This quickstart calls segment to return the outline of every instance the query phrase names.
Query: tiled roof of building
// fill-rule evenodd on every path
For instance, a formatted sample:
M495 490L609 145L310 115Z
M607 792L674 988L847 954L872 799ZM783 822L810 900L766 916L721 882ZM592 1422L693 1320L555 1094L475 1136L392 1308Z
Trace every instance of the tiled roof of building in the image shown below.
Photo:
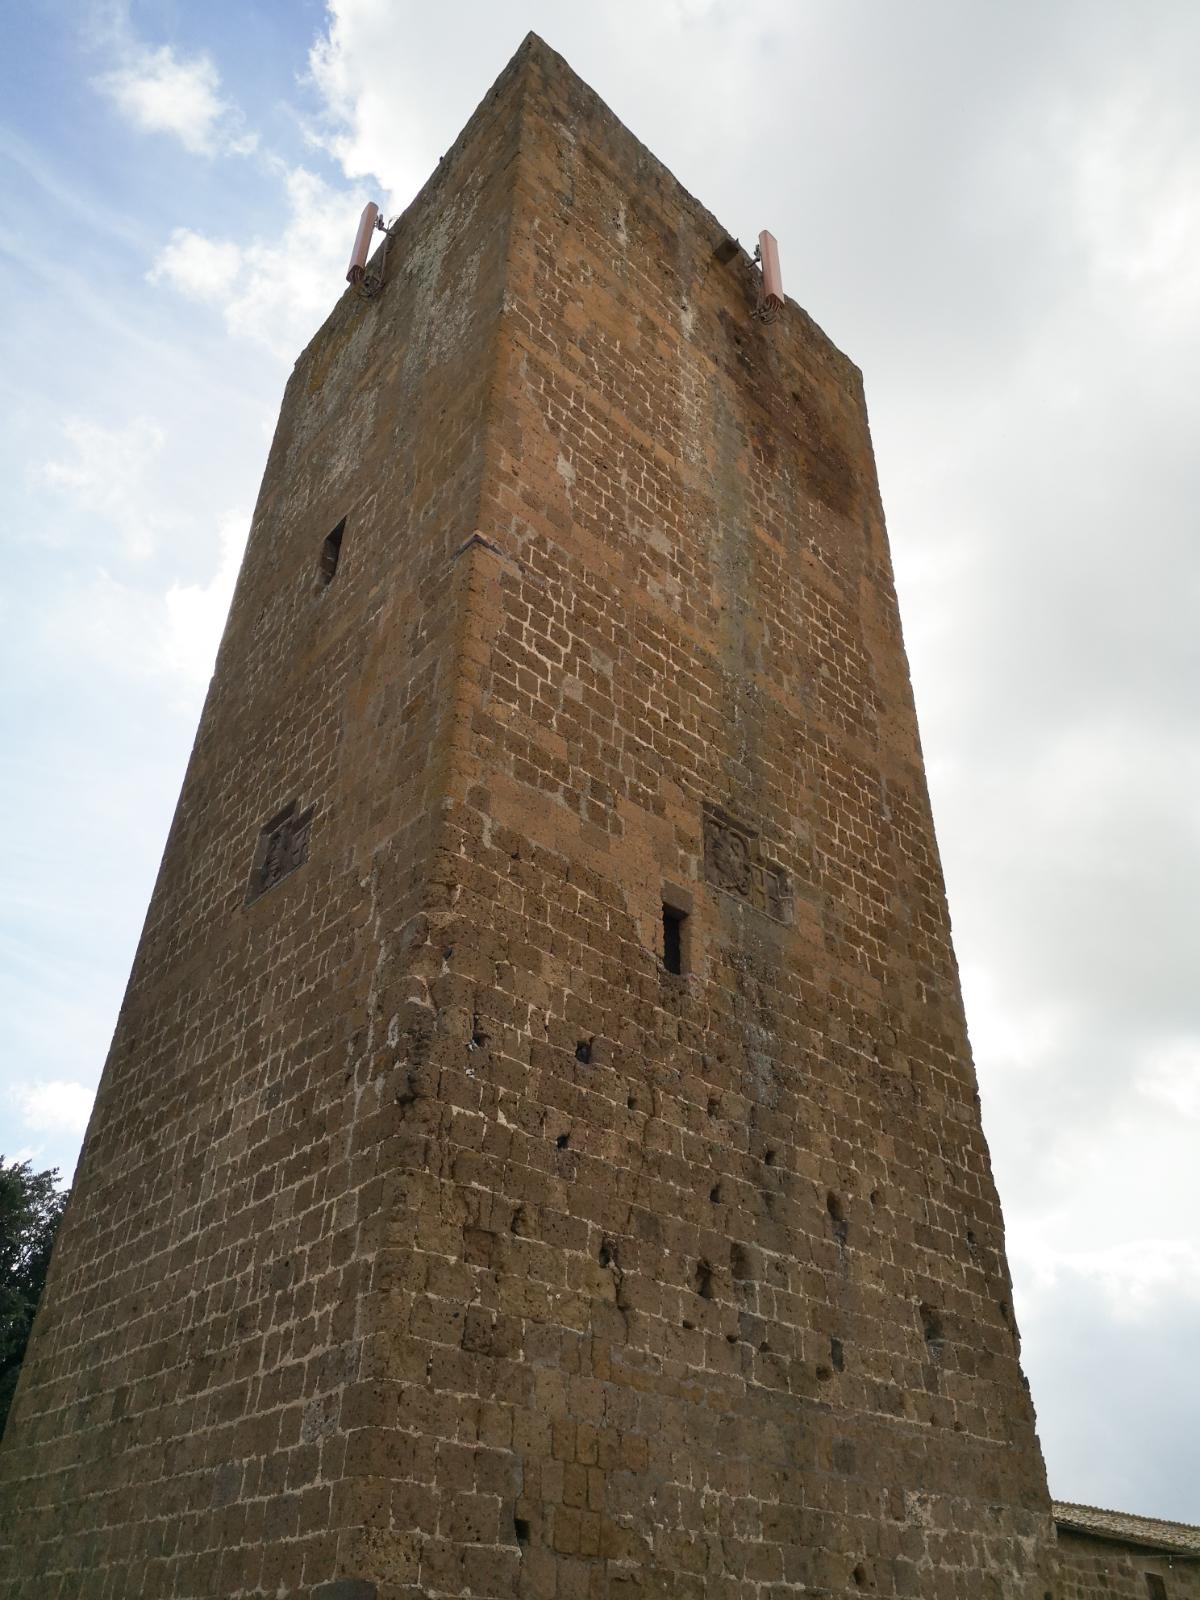
M1053 1506L1054 1521L1062 1529L1154 1548L1200 1559L1200 1527L1078 1504L1054 1501Z

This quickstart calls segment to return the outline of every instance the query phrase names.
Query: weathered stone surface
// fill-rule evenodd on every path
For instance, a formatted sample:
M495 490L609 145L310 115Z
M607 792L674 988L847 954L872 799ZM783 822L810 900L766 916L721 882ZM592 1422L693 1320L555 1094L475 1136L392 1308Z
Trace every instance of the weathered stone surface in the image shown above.
M999 1209L983 1138L858 371L796 306L756 323L753 268L716 223L549 50L529 39L396 229L377 296L345 295L290 380L234 602L0 1463L3 1596L609 1596L776 1600L787 1594L1041 1597L1051 1590L1049 1500L1018 1356ZM308 853L248 896L270 821L294 803ZM664 904L685 915L680 975L663 970ZM346 519L333 577L324 541Z
M1181 1558L1166 1551L1059 1528L1058 1533L1058 1582L1054 1591L1057 1600L1163 1600L1200 1600L1200 1560L1194 1555Z
M1057 1534L1058 1600L1098 1600L1109 1596L1116 1600L1200 1600L1200 1527L1074 1503L1054 1502L1052 1508Z

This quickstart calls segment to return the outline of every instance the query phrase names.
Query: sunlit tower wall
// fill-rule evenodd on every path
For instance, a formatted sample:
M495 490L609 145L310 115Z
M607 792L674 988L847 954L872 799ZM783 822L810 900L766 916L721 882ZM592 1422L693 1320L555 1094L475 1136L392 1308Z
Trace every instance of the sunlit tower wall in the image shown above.
M1049 1593L1050 1509L1014 1325L998 1203L980 1119L859 373L794 302L763 322L753 261L545 45L528 38L393 232L363 291L347 290L291 376L227 626L0 1460L0 1593L7 1597L651 1597L775 1600L789 1594L1028 1597Z

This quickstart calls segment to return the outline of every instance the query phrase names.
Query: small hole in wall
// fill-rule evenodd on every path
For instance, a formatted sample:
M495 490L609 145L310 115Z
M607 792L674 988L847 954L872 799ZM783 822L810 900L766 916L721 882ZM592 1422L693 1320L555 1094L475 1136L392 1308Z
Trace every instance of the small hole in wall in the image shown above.
M719 1183L711 1188L709 1195L710 1202L717 1203L721 1200L721 1187Z
M697 1263L693 1277L693 1288L698 1296L705 1299L713 1299L713 1269L707 1261L702 1260Z
M966 1233L966 1240L969 1248L973 1251L977 1248L977 1240L976 1235L973 1229L968 1229Z
M715 1096L709 1096L707 1103L707 1115L710 1117L715 1117L719 1115L721 1110L721 1102L719 1098Z
M530 1543L530 1525L527 1519L514 1516L513 1524L516 1540L521 1546Z
M515 1235L521 1236L524 1232L525 1218L525 1212L524 1207L518 1205L513 1214L510 1226L510 1231Z
M319 560L318 574L321 587L327 587L332 581L336 573L339 562L346 519L344 517L323 541Z
M586 1064L591 1062L593 1039L583 1039L578 1041L575 1047L575 1058L578 1062Z
M845 1244L848 1237L848 1224L842 1199L831 1190L827 1195L826 1204L835 1237L840 1244Z
M764 1152L763 1160L765 1165L772 1166L776 1163L777 1153L772 1147Z
M615 1258L613 1248L608 1240L604 1240L601 1244L597 1257L599 1265L603 1268L607 1268L611 1267Z
M556 1147L560 1150L566 1149L570 1141L570 1132L565 1132L557 1136L556 1141Z
M867 1584L867 1572L865 1566L860 1563L853 1570L853 1580L856 1586L863 1587Z
M839 1372L843 1371L845 1367L844 1344L838 1337L831 1337L830 1343L831 1361L833 1369Z
M627 1098L627 1108L631 1110L638 1110L638 1101L636 1095L631 1094Z

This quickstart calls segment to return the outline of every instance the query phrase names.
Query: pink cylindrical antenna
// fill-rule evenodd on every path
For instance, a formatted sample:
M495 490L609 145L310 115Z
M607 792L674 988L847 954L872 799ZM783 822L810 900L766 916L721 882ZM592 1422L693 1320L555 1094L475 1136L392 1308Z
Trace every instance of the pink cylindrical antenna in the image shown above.
M380 214L379 207L373 202L368 202L362 212L347 273L347 281L353 285L360 283L364 279L367 259L373 232Z
M763 230L759 236L759 246L762 276L762 304L764 309L774 311L782 309L785 302L780 269L777 241L769 231Z

